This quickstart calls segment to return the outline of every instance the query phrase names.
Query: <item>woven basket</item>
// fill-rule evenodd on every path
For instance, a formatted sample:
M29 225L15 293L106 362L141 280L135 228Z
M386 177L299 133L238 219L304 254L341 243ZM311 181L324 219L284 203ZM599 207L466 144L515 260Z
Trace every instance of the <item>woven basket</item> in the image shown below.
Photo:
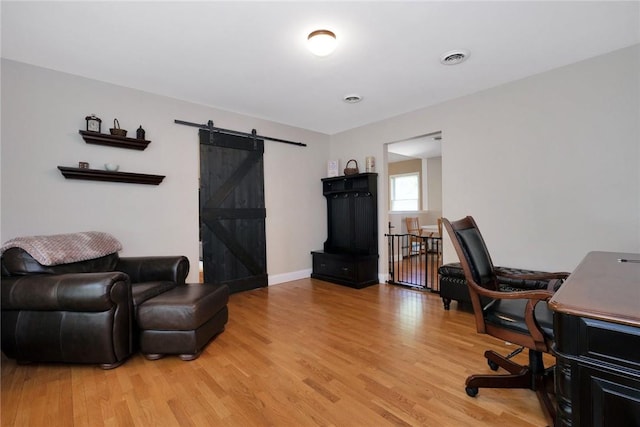
M114 127L110 129L110 133L115 136L126 137L127 131L127 130L120 129L119 121L116 119L114 119Z
M347 163L345 168L344 170L344 174L347 175L351 175L358 174L359 172L357 161L354 159L350 159ZM354 162L355 164L355 168L350 168L349 166L350 162Z

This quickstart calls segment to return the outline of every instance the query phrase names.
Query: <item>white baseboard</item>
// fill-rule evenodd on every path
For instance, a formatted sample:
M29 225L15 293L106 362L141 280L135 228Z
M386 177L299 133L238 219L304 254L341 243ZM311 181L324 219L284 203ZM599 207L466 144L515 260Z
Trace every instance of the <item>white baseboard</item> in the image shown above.
M302 270L274 275L268 275L268 284L269 286L291 281L297 280L305 278L309 278L312 272L312 269L306 269Z
M292 281L310 277L313 269L306 269L302 270L274 275L268 275L268 284L269 286ZM378 277L379 283L383 284L386 283L387 278L388 274L379 274Z

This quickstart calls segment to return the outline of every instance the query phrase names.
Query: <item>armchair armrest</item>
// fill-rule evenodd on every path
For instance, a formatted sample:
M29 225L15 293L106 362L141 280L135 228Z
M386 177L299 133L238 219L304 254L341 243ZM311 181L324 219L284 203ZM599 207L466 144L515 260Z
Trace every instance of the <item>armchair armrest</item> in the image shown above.
M1 285L1 306L3 310L58 311L91 312L99 312L106 311L117 305L131 303L131 289L129 278L121 272L104 272L100 273L75 273L55 275L33 275L7 278L3 277Z
M150 256L148 257L121 257L116 266L116 270L126 273L130 278L132 283L136 283L154 281L171 281L177 284L184 284L190 268L188 257L182 256Z

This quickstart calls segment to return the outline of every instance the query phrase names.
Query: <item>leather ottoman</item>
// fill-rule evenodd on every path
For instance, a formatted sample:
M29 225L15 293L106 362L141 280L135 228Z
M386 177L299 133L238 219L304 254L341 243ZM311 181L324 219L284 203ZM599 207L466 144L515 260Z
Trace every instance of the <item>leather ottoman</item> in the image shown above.
M180 285L142 303L137 310L138 324L140 331L140 351L148 360L156 360L168 354L177 354L183 360L193 360L197 358L206 344L214 337L223 331L228 319L227 303L229 298L229 289L227 285L205 284Z

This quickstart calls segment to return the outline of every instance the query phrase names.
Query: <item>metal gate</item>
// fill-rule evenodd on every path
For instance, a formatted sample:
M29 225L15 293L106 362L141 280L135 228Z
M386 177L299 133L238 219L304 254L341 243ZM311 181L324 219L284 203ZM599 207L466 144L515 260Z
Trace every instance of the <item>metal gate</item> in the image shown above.
M438 269L442 264L442 237L429 237L410 234L385 234L388 241L389 265L389 278L386 283L407 286L439 293Z

